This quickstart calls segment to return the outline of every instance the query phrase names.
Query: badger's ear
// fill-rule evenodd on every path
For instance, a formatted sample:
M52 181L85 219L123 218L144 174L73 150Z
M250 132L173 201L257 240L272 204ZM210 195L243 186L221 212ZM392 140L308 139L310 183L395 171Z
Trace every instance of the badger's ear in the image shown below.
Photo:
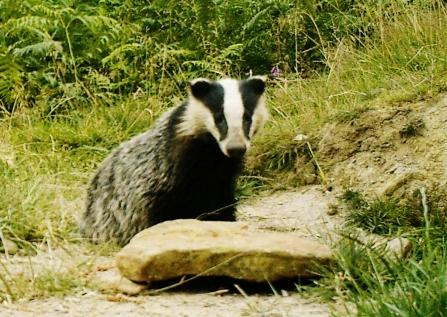
M203 78L199 78L193 80L189 82L189 88L191 95L198 99L200 99L210 91L212 86L212 82L208 79Z
M253 77L249 77L246 81L248 87L255 93L259 95L261 95L264 93L265 87L266 82L267 78L266 76L251 76Z

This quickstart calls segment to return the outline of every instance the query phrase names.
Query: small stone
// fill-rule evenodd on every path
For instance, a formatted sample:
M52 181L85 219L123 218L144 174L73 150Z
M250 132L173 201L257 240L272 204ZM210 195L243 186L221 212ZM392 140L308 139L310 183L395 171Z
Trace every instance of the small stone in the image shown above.
M385 249L390 253L395 255L399 258L403 259L407 257L412 249L412 244L410 240L406 238L398 237L400 238L395 238L387 242L386 247Z
M412 249L412 244L410 240L406 238L400 237L389 239L379 235L373 234L368 233L361 229L357 229L352 236L366 245L370 245L374 248L378 248L384 250L387 256L401 259L405 259L409 254Z
M10 255L14 255L20 251L20 249L17 244L13 241L7 238L3 237L4 238L1 238L0 242L2 242L2 246L0 247L0 251L5 252Z
M390 179L383 187L380 191L382 192L381 196L390 196L413 177L411 172L407 172L403 174Z
M417 170L413 170L407 171L401 174L391 178L383 185L377 191L379 194L379 196L385 197L387 196L397 198L402 196L404 192L408 191L408 187L410 183L416 180L422 181L428 177L425 172L415 169Z
M138 284L131 281L121 275L117 268L114 268L106 271L100 271L96 272L96 276L93 280L93 284L97 285L101 290L110 291L114 291L129 295L136 295L149 288L149 284Z
M338 212L338 205L334 203L328 203L327 206L328 207L327 210L327 214L330 215L336 215Z
M303 134L299 134L294 137L294 141L303 141L308 139L308 136L307 136Z
M333 254L329 247L314 241L297 237L291 234L276 232L253 232L248 230L247 224L240 222L201 221L188 219L165 222L146 229L135 236L117 255L117 265L122 274L130 280L140 282L165 280L200 274L204 276L226 276L238 279L256 282L274 281L282 279L301 277L305 278L314 277L317 265L326 266L333 264Z

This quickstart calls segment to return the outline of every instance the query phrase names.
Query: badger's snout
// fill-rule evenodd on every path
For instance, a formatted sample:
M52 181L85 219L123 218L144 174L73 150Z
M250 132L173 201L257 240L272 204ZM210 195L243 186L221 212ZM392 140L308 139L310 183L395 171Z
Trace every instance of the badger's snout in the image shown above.
M234 142L229 142L226 147L226 151L229 157L232 158L240 158L244 156L247 151L247 147L243 142L239 142L233 141Z

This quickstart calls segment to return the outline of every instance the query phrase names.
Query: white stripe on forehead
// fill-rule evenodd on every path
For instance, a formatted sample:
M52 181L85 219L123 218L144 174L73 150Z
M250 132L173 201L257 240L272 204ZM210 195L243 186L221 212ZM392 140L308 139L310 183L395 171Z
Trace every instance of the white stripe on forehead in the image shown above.
M232 79L222 79L217 82L224 88L224 114L228 125L229 131L235 128L242 129L242 120L244 112L244 107L241 94L239 88L239 81Z

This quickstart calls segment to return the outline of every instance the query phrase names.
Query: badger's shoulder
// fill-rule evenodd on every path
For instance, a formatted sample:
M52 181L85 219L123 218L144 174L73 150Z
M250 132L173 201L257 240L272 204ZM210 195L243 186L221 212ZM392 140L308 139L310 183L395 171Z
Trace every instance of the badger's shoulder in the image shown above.
M111 156L123 155L130 156L135 155L137 156L145 153L149 154L153 152L155 153L163 150L163 147L159 147L167 142L176 135L176 126L181 120L182 115L185 110L186 102L170 108L159 117L149 129L134 136L130 139L123 142L113 151L111 152Z
M170 168L167 166L167 158L172 150L171 147L170 134L175 133L171 125L174 124L173 117L177 117L176 113L182 112L183 104L171 108L161 115L149 129L123 142L116 147L101 164L93 177L97 181L101 184L110 183L110 179L117 181L124 181L128 180L137 181L143 179L147 181L153 178L163 178L163 173Z

